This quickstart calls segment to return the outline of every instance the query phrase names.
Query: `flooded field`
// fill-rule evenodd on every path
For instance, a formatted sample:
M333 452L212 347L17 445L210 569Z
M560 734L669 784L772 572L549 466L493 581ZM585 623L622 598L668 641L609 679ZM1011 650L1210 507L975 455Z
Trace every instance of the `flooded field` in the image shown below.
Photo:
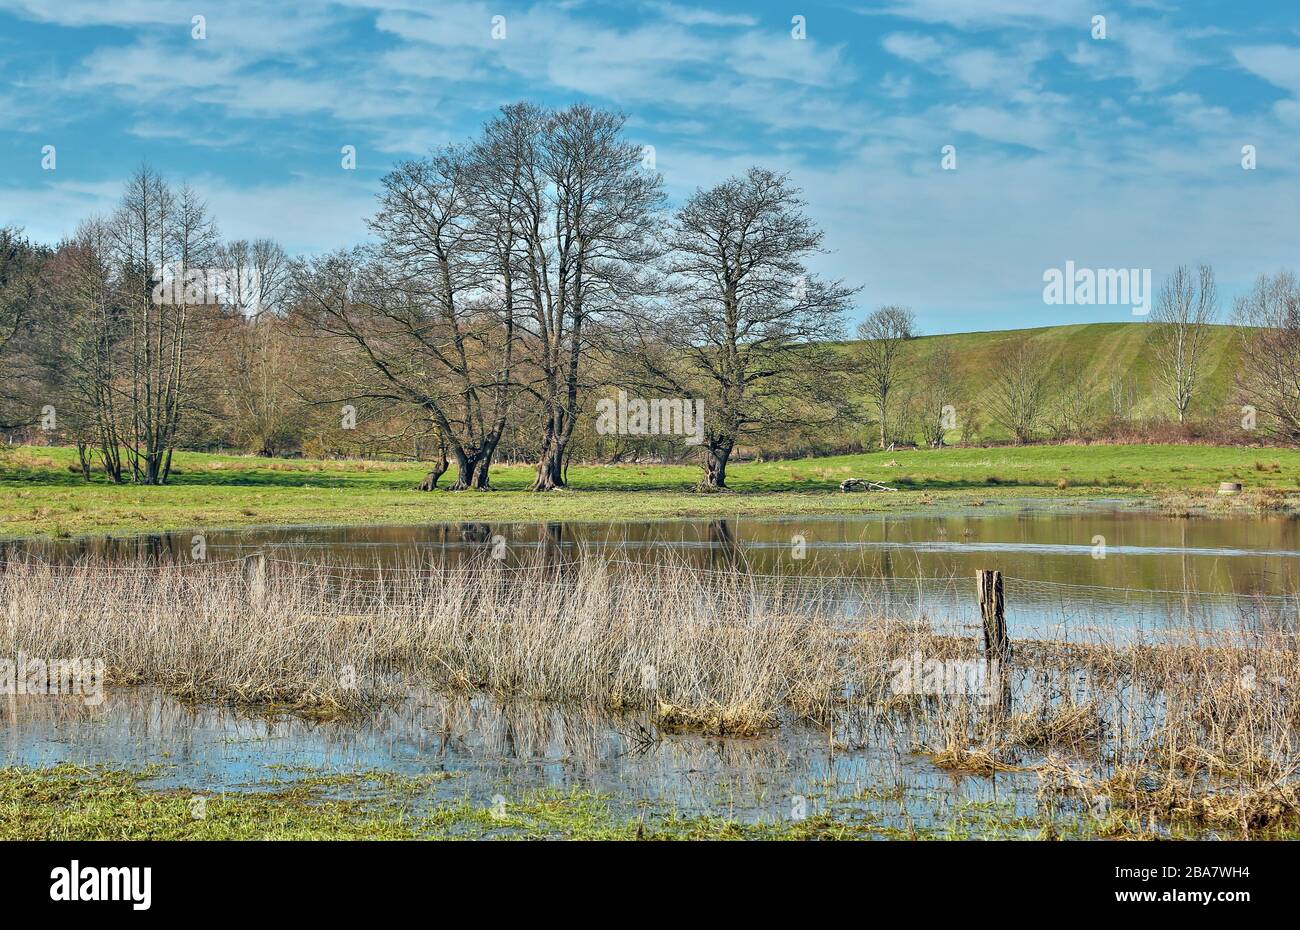
M705 569L768 577L872 581L872 607L897 616L959 621L971 617L974 573L981 569L1002 570L1007 579L1009 624L1013 635L1058 636L1095 627L1132 630L1189 622L1219 626L1237 623L1242 615L1300 610L1300 521L1282 515L1181 519L1118 504L1063 508L1040 503L948 513L781 519L683 520L634 523L470 523L391 527L265 528L204 532L202 558L214 562L260 552L280 561L324 561L361 570L408 569L413 565L459 565L494 557L509 567L542 556L559 563L585 552L633 565L671 561ZM10 558L26 553L51 560L148 558L185 563L195 561L195 532L179 532L132 537L12 542L0 548Z
M862 838L1186 835L1203 838L1286 833L1295 804L1294 682L1296 525L1287 519L1177 520L1115 506L1065 512L1039 507L970 513L815 520L279 529L12 544L5 550L8 607L33 628L5 648L34 655L107 655L111 680L95 698L12 694L0 701L0 757L11 770L65 765L143 772L142 789L197 799L309 790L317 800L400 801L401 817L428 818L455 834L573 835L550 820L500 819L448 828L447 809L534 811L537 797L598 799L613 830L823 823ZM1014 659L1003 668L981 656L972 576L978 568L1006 572Z
M311 722L289 716L270 719L220 708L185 706L162 694L134 690L113 692L95 708L28 698L4 709L3 765L46 767L72 761L79 765L137 768L162 763L160 774L143 782L146 788L210 797L280 788L299 779L379 771L409 778L437 775L430 789L411 801L416 816L447 802L463 802L487 809L498 796L510 804L539 791L590 793L609 800L616 818L711 816L750 822L784 822L825 813L854 821L881 838L900 836L982 835L1033 836L1050 818L1039 819L1031 777L1004 772L994 779L952 777L883 737L849 743L842 731L833 745L824 731L792 723L761 739L720 739L682 733L646 741L654 722L632 715L618 719L555 705L421 694L359 721ZM363 779L331 788L332 794L345 797L371 793L375 787ZM1086 819L1063 813L1066 822Z

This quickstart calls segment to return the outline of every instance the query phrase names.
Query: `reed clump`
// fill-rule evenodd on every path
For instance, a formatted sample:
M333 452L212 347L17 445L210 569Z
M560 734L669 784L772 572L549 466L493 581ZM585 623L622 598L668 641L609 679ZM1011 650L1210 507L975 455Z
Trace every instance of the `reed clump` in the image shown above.
M511 570L492 564L457 570L440 567L359 572L324 565L270 564L260 576L239 565L217 566L11 563L0 579L5 614L0 649L14 655L102 658L111 683L151 683L189 700L276 706L314 713L359 711L399 694L415 682L522 698L575 701L613 710L649 710L670 727L749 735L771 727L789 704L825 708L833 686L834 626L824 617L801 615L795 600L757 590L668 566L618 574L602 563L585 561L560 570L541 564Z

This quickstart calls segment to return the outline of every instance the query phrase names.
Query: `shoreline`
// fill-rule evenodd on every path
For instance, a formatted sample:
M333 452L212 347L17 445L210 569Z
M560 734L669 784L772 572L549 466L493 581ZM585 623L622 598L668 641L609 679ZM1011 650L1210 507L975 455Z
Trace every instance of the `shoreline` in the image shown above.
M20 447L0 454L0 539L53 538L270 527L312 528L360 525L406 526L474 520L510 522L603 522L742 517L797 518L861 513L922 512L1038 502L1070 508L1105 501L1184 514L1292 512L1300 508L1300 450L1265 450L1229 447L1026 446L995 449L952 448L741 464L733 467L727 492L702 493L692 489L699 470L692 465L572 466L569 488L537 494L527 490L533 470L527 466L503 466L492 471L496 491L415 491L425 467L419 463L342 460L269 459L178 452L173 483L159 487L107 484L100 475L87 485L72 473L74 450L60 447ZM838 490L840 481L863 476L899 490L845 493ZM1217 497L1213 490L1225 479L1241 483L1245 490L1235 497Z

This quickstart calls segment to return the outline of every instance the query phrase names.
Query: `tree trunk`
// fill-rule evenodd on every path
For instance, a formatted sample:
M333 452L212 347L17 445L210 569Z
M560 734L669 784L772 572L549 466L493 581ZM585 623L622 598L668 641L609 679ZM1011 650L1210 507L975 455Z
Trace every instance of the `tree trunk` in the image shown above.
M547 443L538 462L535 480L530 490L537 491L546 491L565 487L563 468L564 448L552 441Z
M733 448L732 444L728 443L710 444L706 448L705 472L699 484L701 490L712 491L725 489L726 467Z
M470 487L475 490L492 490L490 483L490 456L485 453L477 457L470 476Z
M453 448L453 453L456 459L458 475L449 490L453 491L474 490L491 490L489 478L490 455L482 453L469 454L458 448Z
M89 482L91 477L92 453L87 443L77 441L76 447L81 474L84 482Z
M548 419L541 452L536 469L536 476L530 491L547 491L565 487L564 461L568 438L556 423L554 415Z
M449 469L449 461L446 455L444 448L433 466L420 483L417 489L421 491L430 491L435 490L441 477Z

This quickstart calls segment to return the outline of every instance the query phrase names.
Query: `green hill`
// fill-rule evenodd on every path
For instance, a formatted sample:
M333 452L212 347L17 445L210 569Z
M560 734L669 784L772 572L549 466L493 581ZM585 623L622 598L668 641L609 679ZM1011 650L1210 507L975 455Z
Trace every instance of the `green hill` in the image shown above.
M1145 322L1080 324L1013 330L921 336L909 341L904 352L910 389L916 390L932 368L931 356L943 346L950 351L958 387L958 417L964 410L973 411L981 427L978 438L987 440L1006 439L1006 432L991 422L987 412L993 377L1015 344L1026 339L1046 356L1052 373L1051 397L1060 398L1068 391L1085 399L1097 418L1109 417L1118 407L1131 419L1171 418L1175 412L1155 377L1152 347L1153 326ZM1230 393L1242 350L1242 328L1228 325L1213 326L1203 358L1199 387L1190 412L1193 420L1229 417ZM863 409L869 409L869 402L860 398Z

